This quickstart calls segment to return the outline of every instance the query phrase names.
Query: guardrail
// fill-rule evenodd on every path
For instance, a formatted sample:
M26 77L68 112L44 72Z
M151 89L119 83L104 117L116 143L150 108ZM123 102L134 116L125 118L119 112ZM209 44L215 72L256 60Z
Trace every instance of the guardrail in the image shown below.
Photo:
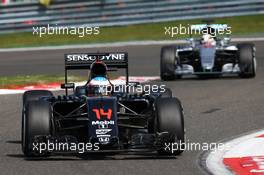
M190 0L186 1L182 0L166 0L162 1L154 0L100 0L95 1L77 0L73 1L69 0L54 0L54 2L50 7L46 8L39 5L37 1L29 3L16 3L12 5L0 6L0 33L23 31L31 31L33 26L54 25L68 26L77 25L104 26L113 26L135 24L157 22L188 19L205 18L209 18L229 16L260 14L264 14L264 0L221 0L220 2L217 0Z

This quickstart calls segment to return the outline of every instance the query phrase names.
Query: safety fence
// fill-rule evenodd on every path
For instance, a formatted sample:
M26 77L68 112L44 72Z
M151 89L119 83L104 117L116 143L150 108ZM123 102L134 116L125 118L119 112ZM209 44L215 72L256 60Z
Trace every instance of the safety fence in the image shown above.
M156 0L99 0L95 1L91 0L53 0L51 5L47 7L40 5L38 1L31 0L24 2L19 2L7 5L0 5L0 33L23 31L31 31L33 26L57 25L62 26L79 26L83 25L96 26L116 26L134 24L147 23L188 19L209 18L244 15L260 14L264 14L264 0L187 0L164 0L160 1Z

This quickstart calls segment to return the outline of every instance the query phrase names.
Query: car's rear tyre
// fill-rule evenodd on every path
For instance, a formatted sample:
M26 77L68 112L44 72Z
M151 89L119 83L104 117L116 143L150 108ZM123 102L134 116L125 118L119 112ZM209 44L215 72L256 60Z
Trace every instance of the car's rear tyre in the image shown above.
M176 47L174 46L165 46L161 48L160 65L160 75L161 79L167 81L165 80L170 80L177 79L181 78L181 75L175 75L176 66L178 63L179 58L176 58Z
M167 88L164 88L164 92L161 92L160 97L161 98L165 98L172 97L172 93L171 89Z
M41 97L52 97L53 95L54 94L50 91L46 90L28 90L30 91L26 91L23 95L23 104L24 106L27 102L32 101L38 100Z
M47 156L48 154L47 152L39 153L38 150L33 150L33 143L36 135L37 136L49 136L51 133L51 107L49 102L43 101L28 101L25 107L24 113L22 116L22 148L23 152L27 157L38 156Z
M255 49L254 44L250 43L242 43L244 44L239 44L237 45L238 51L238 58L240 71L241 71L239 75L242 78L251 78L255 77L256 73L256 66Z
M174 150L174 151L166 149L165 144L166 143L162 143L162 147L158 152L159 154L164 155L178 155L182 153L184 149L184 144L179 144L185 142L184 120L183 108L180 102L177 98L158 98L156 102L156 126L157 132L161 133L164 132L168 132L168 133L171 137L169 141L171 144L174 143L178 143L178 149Z

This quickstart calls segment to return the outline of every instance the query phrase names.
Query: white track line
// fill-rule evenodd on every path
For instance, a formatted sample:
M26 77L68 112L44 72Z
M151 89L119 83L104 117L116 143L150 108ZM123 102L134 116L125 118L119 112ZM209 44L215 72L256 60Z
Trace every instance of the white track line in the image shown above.
M176 44L180 44L187 43L187 40L166 40L158 41L152 40L148 40L146 41L138 41L118 42L107 43L93 44L86 44L72 45L52 46L33 47L17 48L9 48L3 49L5 48L0 49L0 52L12 52L27 51L31 51L50 50L55 50L74 49L79 49L94 48L111 47L115 47L134 46L155 45L159 45ZM238 42L257 41L264 41L264 37L248 37L246 38L232 38L232 41Z
M225 146L224 149L219 150L219 149L213 152L210 152L206 159L206 165L208 169L212 174L219 175L231 175L232 173L231 171L227 169L223 162L223 158L228 156L237 157L246 155L249 156L244 152L246 148L248 151L250 146L255 146L257 145L251 142L252 141L248 142L249 140L258 136L264 134L264 130L262 130L251 134L245 135L224 143ZM259 154L261 153L263 149L259 149L254 147L250 149L260 150ZM252 157L253 156L258 153L252 153Z

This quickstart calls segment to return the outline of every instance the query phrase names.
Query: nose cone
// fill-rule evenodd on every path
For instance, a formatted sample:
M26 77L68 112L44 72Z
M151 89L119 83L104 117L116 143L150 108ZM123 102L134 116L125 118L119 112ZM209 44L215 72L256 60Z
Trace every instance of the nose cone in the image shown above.
M216 51L215 47L211 47L209 48L205 47L201 47L200 49L200 53L201 65L204 70L212 70L214 66L215 58L215 51Z

